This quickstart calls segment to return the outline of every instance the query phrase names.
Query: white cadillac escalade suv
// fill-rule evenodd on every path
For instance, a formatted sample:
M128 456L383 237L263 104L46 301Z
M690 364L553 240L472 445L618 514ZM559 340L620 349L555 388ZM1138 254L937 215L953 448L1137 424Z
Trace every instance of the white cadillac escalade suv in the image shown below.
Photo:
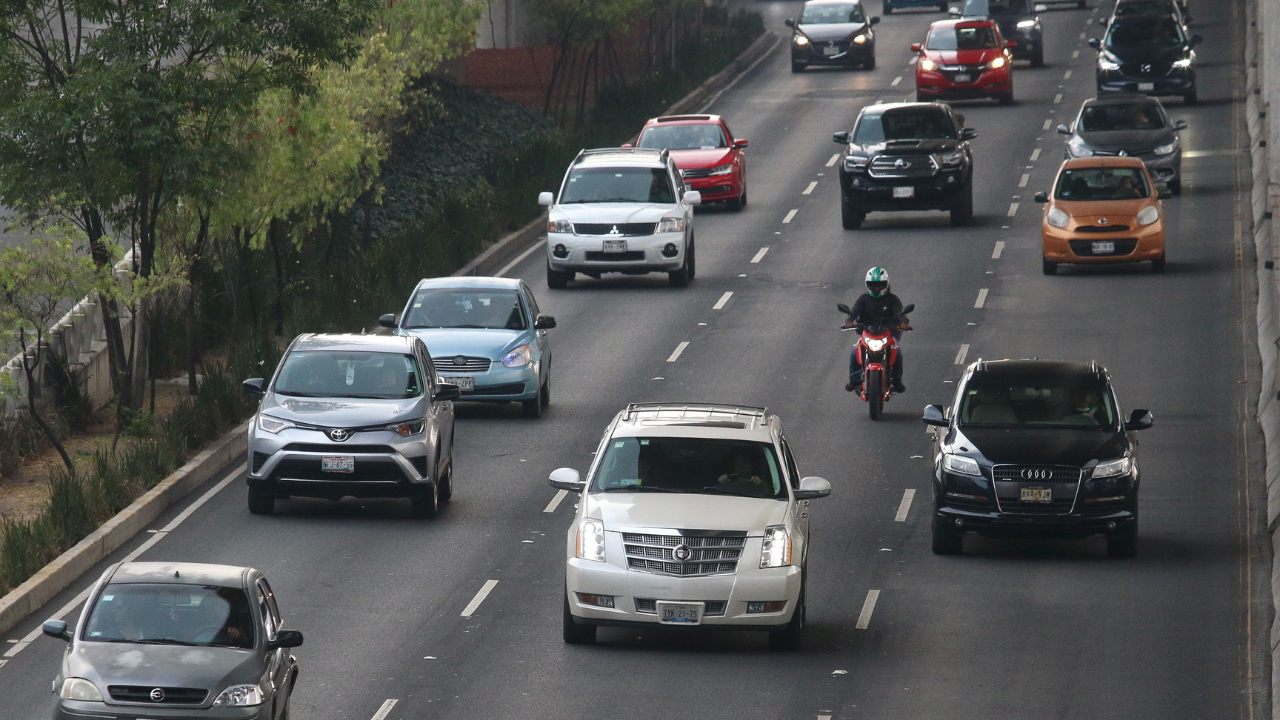
M614 418L602 440L585 482L575 469L561 468L550 474L552 487L581 493L575 520L568 533L563 635L567 643L594 643L598 625L701 627L767 630L772 648L798 649L803 622L809 500L828 496L831 484L819 477L800 478L779 418L764 408L694 404L632 404Z

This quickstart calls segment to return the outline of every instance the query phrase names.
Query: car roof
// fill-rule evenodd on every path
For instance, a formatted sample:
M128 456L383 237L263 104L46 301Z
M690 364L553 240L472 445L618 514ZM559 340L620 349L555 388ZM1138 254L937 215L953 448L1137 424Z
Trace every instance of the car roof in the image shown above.
M645 123L646 128L657 125L708 124L719 124L721 121L721 115L701 114L695 115L685 115L663 116L652 118Z
M120 564L111 575L108 583L117 584L131 584L135 583L207 585L222 587L243 587L245 576L252 568L226 565L186 562L126 562Z
M342 334L321 334L307 333L298 336L294 341L293 350L324 350L404 353L411 351L417 340L411 336L383 335L366 335L350 333Z
M807 5L847 4L851 2L855 4L861 4L861 0L809 0L803 4Z
M514 290L519 289L521 283L520 279L486 276L460 276L452 277L422 278L414 290L429 288L490 289L509 289Z
M1108 95L1101 97L1096 97L1085 100L1082 107L1113 105L1122 105L1140 103L1161 105L1159 99L1147 95L1132 93L1121 93L1123 94Z
M1061 170L1084 168L1129 167L1144 167L1144 162L1139 158L1131 156L1093 156L1093 157L1069 159L1063 163Z
M583 149L575 159L573 165L577 167L615 167L622 166L645 167L665 167L668 156L666 150L658 150L638 148L599 148L599 149Z
M971 366L973 373L991 377L1024 377L1061 378L1079 376L1106 376L1106 369L1094 362L1042 360L1034 359L979 360Z
M997 25L996 20L989 18L949 18L935 21L930 25L930 29L940 28L973 27L993 27Z
M611 437L670 436L751 440L770 443L775 432L781 432L781 420L766 408L732 404L704 403L632 403L616 417Z
M879 103L865 106L862 112L864 114L880 114L889 110L910 109L931 109L941 112L946 112L950 108L946 103L930 102L897 102L893 103Z

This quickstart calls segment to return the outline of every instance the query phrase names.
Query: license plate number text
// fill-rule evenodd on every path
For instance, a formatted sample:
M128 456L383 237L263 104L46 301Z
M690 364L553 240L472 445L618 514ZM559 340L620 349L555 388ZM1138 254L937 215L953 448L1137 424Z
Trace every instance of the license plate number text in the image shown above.
M912 186L898 186L893 188L893 198L897 199L902 198L913 198L915 194L915 188Z
M697 625L701 622L703 603L676 603L658 602L657 607L660 623L665 624L688 625Z
M627 251L627 244L625 240L604 240L602 248L604 252L614 252L621 253Z
M1092 244L1092 253L1096 255L1109 254L1113 254L1115 251L1115 245L1114 241L1094 241Z
M1144 83L1138 83L1138 90L1141 92L1149 92L1154 90L1154 83L1148 82Z
M468 392L474 391L474 378L471 376L441 376L441 381L451 384L457 385L461 391Z
M955 74L955 82L966 83L971 82L971 76L965 73Z
M1046 503L1052 500L1052 488L1034 488L1024 487L1020 489L1020 500L1023 502L1042 502Z
M354 473L354 456L326 456L322 458L322 472L347 473Z

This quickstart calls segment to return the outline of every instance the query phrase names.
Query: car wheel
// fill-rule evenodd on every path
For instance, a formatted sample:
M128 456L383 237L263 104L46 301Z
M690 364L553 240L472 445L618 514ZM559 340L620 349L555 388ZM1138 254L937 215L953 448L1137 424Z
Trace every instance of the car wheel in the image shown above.
M572 271L555 271L548 263L546 271L547 281L548 287L554 289L563 289L567 287L568 282L572 280L575 273Z
M438 487L435 482L427 482L420 488L416 488L410 497L411 507L411 515L415 518L427 519L435 517L439 509L439 498Z
M439 483L437 493L440 502L447 502L451 500L453 489L453 467L451 461L449 465L439 476Z
M1168 188L1173 195L1180 195L1182 191L1181 183L1180 179L1166 183Z
M791 69L793 73L799 73L804 71L807 67L807 63L800 63L793 61L791 65Z
M1166 266L1166 260L1164 254L1152 260L1152 271L1155 273L1164 273Z
M958 531L951 527L949 522L935 514L932 525L932 537L931 548L933 553L937 555L959 555L963 553L963 533Z
M563 641L568 644L595 644L597 636L597 626L590 624L579 624L571 614L566 594L563 600L563 618L562 633Z
M1184 105L1196 105L1198 101L1197 89L1193 89L1187 93L1183 95Z
M733 212L737 212L741 211L743 207L742 196L740 195L726 201L726 205L727 209Z
M779 630L769 631L769 645L771 649L779 651L795 651L800 649L802 641L802 634L806 611L805 602L805 592L803 580L802 585L797 601L797 605L790 620L785 627Z
M973 216L973 211L972 178L969 185L966 189L964 198L958 207L951 209L950 214L950 221L953 226L961 226L969 223Z
M694 279L696 275L696 244L691 236L688 248L686 260L686 264L688 272L688 276L690 280Z
M673 287L683 288L688 286L691 277L690 270L690 260L692 257L692 253L687 253L684 264L677 270L668 272L669 284Z
M1042 271L1044 275L1056 275L1058 271L1058 263L1050 261L1046 258L1042 258Z
M874 70L876 67L876 60L874 52L863 64L864 69L869 70Z
M543 406L541 398L543 386L539 385L536 396L533 399L521 401L524 416L530 418L536 418L540 417Z
M841 211L843 229L854 230L860 228L866 216L866 212L854 207L846 198L842 197Z
M540 394L541 405L545 409L550 405L551 399L551 387L550 368L548 367L546 380L543 382Z
M741 203L744 209L748 205L748 191L744 188L741 195Z
M273 515L276 498L269 494L264 493L251 486L248 491L248 508L251 514L260 515Z
M1043 45L1036 50L1031 59L1031 67L1038 68L1044 66L1044 54Z
M1106 539L1107 543L1107 556L1114 558L1136 558L1138 546L1138 522L1136 517L1130 528L1108 535Z
M996 96L997 102L1002 105L1011 105L1014 101L1014 96L1012 92L1001 94Z
M882 12L886 15L891 15L893 12L893 8L891 4L885 3L882 7Z

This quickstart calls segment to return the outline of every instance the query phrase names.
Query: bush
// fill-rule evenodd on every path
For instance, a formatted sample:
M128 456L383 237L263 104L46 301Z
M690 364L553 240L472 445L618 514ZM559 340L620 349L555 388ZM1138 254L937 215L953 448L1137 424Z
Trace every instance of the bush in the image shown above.
M25 412L12 416L0 416L0 477L10 474L20 467L22 460L40 451L45 446L45 438L39 426Z

